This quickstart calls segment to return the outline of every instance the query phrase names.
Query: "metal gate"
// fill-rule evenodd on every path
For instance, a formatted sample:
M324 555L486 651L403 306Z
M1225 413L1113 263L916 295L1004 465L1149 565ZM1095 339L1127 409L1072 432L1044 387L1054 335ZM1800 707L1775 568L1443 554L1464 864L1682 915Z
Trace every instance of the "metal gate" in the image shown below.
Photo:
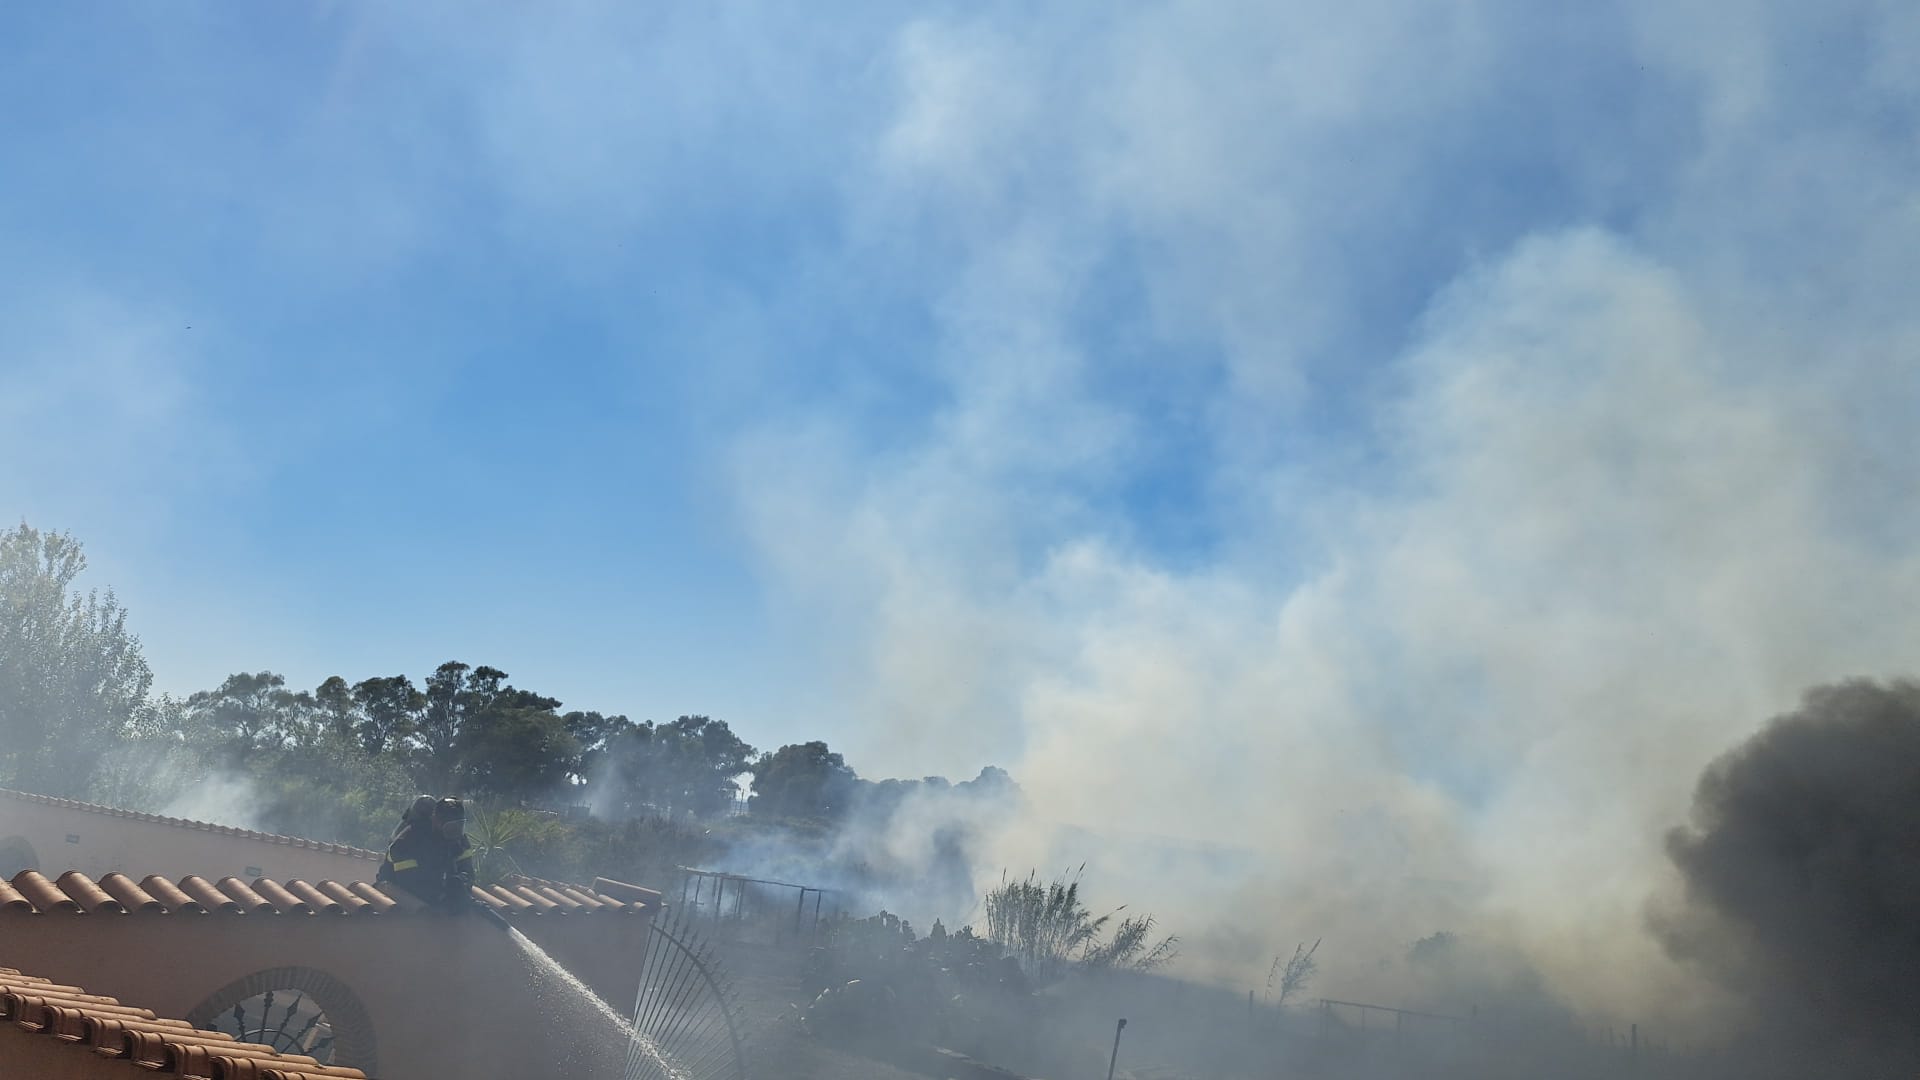
M710 946L697 937L678 914L666 926L656 919L651 930L634 1013L635 1039L630 1043L625 1080L748 1080L737 1005L729 982Z

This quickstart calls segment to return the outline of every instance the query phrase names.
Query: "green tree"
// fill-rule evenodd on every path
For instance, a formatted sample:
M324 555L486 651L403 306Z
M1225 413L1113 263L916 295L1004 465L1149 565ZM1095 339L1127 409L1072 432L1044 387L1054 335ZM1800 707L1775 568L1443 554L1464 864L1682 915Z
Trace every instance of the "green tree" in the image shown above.
M414 775L428 791L448 792L456 786L460 771L457 749L468 718L486 707L500 690L507 677L506 672L483 665L476 668L461 662L450 661L439 666L425 681L423 706L410 739L415 759Z
M116 769L101 771L101 788L112 787L116 803L164 811L184 799L195 800L194 814L221 822L314 838L378 847L391 830L397 807L404 807L417 789L400 755L371 753L365 744L369 711L343 678L328 678L313 692L291 690L277 673L232 674L216 689L198 692L179 704L164 698L156 704L154 730L109 756ZM163 784L128 776L124 750L137 762L165 762ZM219 800L196 799L207 779L218 779ZM420 696L401 678L399 689ZM368 697L378 714L382 699Z
M405 674L364 680L352 687L352 730L366 754L378 756L401 747L417 730L427 699Z
M0 783L66 796L82 795L102 754L118 740L133 733L141 724L152 676L137 639L126 628L126 612L111 591L79 593L73 585L86 566L81 544L66 533L41 532L24 523L0 537Z
M671 722L610 725L604 748L596 757L588 797L603 815L615 820L644 815L715 817L730 809L738 795L737 778L750 771L756 750L737 736L725 722L705 716L682 716Z
M417 789L397 755L369 755L356 736L343 737L329 726L319 725L313 740L297 745L275 746L253 755L247 762L261 829L376 848L383 845L400 810L407 806Z
M313 696L317 719L334 738L348 740L354 738L359 719L352 689L343 677L337 675L328 677L314 692Z
M756 816L818 820L832 820L844 815L856 793L858 778L839 753L831 751L824 741L811 741L803 744L789 744L770 754L763 755L752 764L753 795L750 801L751 812Z
M569 770L571 778L584 785L602 773L615 747L638 727L624 715L607 716L595 711L572 711L563 715L562 719L577 748L577 758Z
M656 752L663 752L667 766L665 792L672 810L702 817L717 816L730 810L738 797L737 778L750 771L756 750L733 733L727 723L702 715L680 717L655 731Z
M586 799L597 814L609 821L621 821L667 812L658 777L659 770L654 751L655 724L647 721L616 730L606 736L604 746L595 753L590 767L583 761L587 779Z
M188 744L202 746L219 764L231 767L262 751L309 745L317 738L321 715L311 695L287 689L284 677L272 672L231 674L217 689L194 693L185 700L182 717Z
M143 707L141 720L135 725L133 733L109 746L96 764L86 790L86 799L100 804L158 814L190 788L204 780L210 766L204 748L187 743L183 702L163 694Z
M454 749L457 762L456 788L465 794L522 804L554 794L564 787L579 756L578 743L558 713L559 700L509 686L492 690L464 719Z

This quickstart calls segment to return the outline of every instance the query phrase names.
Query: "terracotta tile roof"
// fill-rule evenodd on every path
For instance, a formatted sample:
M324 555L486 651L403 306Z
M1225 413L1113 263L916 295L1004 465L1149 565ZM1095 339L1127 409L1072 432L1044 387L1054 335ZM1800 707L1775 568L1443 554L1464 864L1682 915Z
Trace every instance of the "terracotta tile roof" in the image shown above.
M301 917L370 916L423 911L427 906L403 891L389 891L368 883L280 881L262 877L248 883L231 876L214 883L193 875L176 880L153 874L136 883L124 874L112 873L96 882L78 871L68 871L52 881L30 869L0 882L0 914L76 915L191 916L215 914L233 917L252 915ZM472 890L475 897L511 918L599 914L641 913L657 903L657 892L600 878L591 889L517 877L506 884Z
M55 1043L71 1045L75 1054L89 1050L107 1061L122 1063L129 1078L143 1072L200 1080L365 1080L365 1074L355 1069L323 1065L311 1057L280 1053L267 1046L239 1041L227 1033L198 1030L183 1020L163 1018L148 1010L125 1006L113 998L87 994L80 989L0 967L0 1019L30 1033L51 1036Z
M36 803L120 818L159 824L274 844L315 850L324 852L377 861L383 858L382 853L350 845L329 843L254 831L193 820L161 816L61 798L0 788L0 798Z
M540 899L562 906L570 904L594 910L609 910L632 912L660 908L663 895L658 891L599 876L591 885L582 885L513 874L504 883L526 902L537 905Z

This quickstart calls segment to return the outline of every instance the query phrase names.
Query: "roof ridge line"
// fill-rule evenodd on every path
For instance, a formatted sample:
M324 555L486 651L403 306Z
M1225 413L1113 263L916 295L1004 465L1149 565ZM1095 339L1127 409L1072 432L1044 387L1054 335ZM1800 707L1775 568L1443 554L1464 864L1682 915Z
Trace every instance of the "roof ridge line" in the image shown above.
M21 870L10 879L0 879L0 917L154 918L211 916L285 918L294 923L310 917L359 916L355 921L389 915L410 915L439 909L412 896L405 889L361 881L254 878L251 883L234 875L215 881L191 874L177 880L155 874L136 882L117 871L104 886L75 869L51 879L36 870ZM503 886L469 888L474 901L493 911L516 919L601 913L601 921L618 915L654 914L660 906L658 892L608 881L608 887L591 890L523 887L524 894Z
M256 840L268 843L323 851L369 860L383 859L382 853L352 845L265 832L193 819L171 817L66 798L4 788L0 788L1 797L180 828Z

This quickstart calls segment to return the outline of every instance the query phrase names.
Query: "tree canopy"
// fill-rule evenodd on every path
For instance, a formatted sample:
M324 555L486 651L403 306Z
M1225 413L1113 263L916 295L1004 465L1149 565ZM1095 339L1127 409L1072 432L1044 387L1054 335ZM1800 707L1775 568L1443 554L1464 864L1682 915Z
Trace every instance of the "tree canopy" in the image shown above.
M673 816L713 816L730 810L738 797L737 778L749 772L756 751L732 732L727 723L704 716L682 716L667 724L640 723L602 724L603 742L594 763L598 798L594 802L625 816L650 812Z
M66 533L42 532L23 523L0 537L0 783L62 795L82 794L101 755L118 739L134 734L143 719L152 676L138 641L127 629L126 612L111 591L81 593L74 582L87 567L81 544Z
M825 742L816 740L801 744L790 744L757 759L753 765L753 794L750 804L751 813L762 816L822 820L832 820L843 816L850 807L855 793L857 776L846 764L842 755L831 751Z
M383 844L397 815L418 792L467 796L483 804L488 850L559 876L562 866L652 874L708 859L727 845L715 835L779 835L781 848L819 861L837 859L828 834L861 826L871 832L915 799L939 799L923 854L911 869L874 856L848 863L849 881L911 876L915 887L942 894L971 889L968 852L976 799L995 803L1018 795L1006 773L992 767L958 785L936 776L907 780L864 781L824 740L797 742L762 753L715 716L687 714L661 722L596 711L570 710L558 696L514 684L505 668L455 659L424 673L340 673L304 690L273 669L240 671L181 699L151 695L152 675L114 594L80 590L86 563L78 540L22 525L0 536L0 785L369 846ZM744 779L754 795L738 817Z

